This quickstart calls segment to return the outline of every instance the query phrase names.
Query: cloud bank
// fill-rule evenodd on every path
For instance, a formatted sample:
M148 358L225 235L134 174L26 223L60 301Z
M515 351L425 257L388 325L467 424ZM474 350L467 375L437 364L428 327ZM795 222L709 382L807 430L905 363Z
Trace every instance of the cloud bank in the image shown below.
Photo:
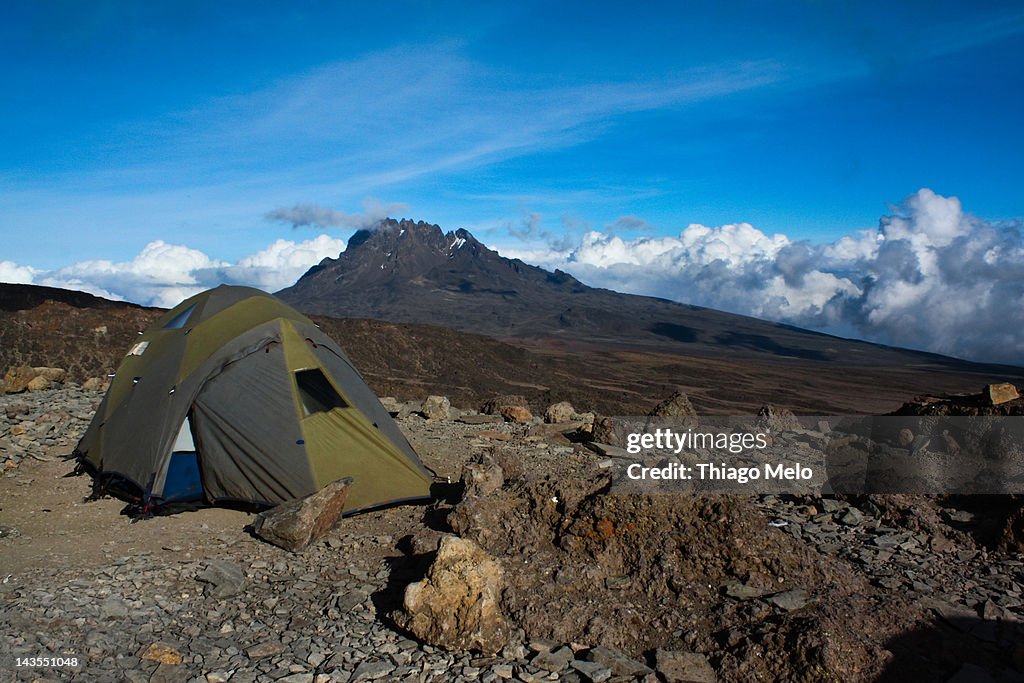
M540 215L527 214L520 225L509 224L508 231L520 236L523 246L501 252L550 269L561 268L589 284L632 293L652 295L842 335L984 361L1024 364L1024 223L988 221L965 212L959 200L921 188L882 217L876 230L858 231L826 245L792 240L781 234L767 235L746 222L712 227L693 224L671 237L623 237L616 232L633 232L646 226L641 219L628 215L609 225L605 232L590 231L576 237L545 231ZM345 248L345 241L324 234L302 242L279 239L262 250L229 264L186 246L154 241L128 262L84 261L51 272L0 260L0 280L79 289L109 298L168 307L199 291L222 283L251 285L271 292L287 286L326 256L335 256ZM328 209L316 208L303 223L301 210L279 218L299 225L346 225ZM367 203L366 216L375 213Z
M82 261L54 271L43 271L6 261L0 262L0 282L33 284L79 290L113 300L125 300L146 305L172 307L187 297L220 284L246 285L269 291L274 291L293 284L307 269L327 256L337 256L345 247L345 241L323 234L313 239L300 242L279 239L264 249L232 263L211 258L199 250L158 240L148 244L130 261L116 263L105 260Z
M611 232L587 232L572 248L507 248L503 252L546 267L566 270L588 284L639 294L645 294L783 322L821 331L978 360L1024 364L1024 226L1019 222L992 223L965 213L958 198L941 196L928 189L920 189L882 217L877 230L857 232L825 245L792 240L781 234L767 235L747 223L711 227L691 224L674 237L625 239Z

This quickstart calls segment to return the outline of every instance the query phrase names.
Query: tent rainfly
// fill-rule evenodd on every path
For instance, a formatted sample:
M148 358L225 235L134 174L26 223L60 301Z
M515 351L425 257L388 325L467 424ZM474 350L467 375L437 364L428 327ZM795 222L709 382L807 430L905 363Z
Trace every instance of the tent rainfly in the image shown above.
M274 505L311 494L332 481L348 476L354 479L345 512L428 497L432 477L382 405L338 345L307 318L269 294L247 287L221 286L189 298L161 317L144 333L122 361L101 404L75 451L82 469L94 476L98 490L116 494L146 512L181 503Z

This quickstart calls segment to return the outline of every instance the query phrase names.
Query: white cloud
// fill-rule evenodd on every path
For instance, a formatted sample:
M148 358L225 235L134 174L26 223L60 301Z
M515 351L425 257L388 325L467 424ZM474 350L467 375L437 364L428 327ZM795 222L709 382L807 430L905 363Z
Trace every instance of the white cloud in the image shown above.
M29 283L84 291L113 300L126 300L145 305L172 307L188 296L223 283L252 286L268 291L275 291L293 283L309 268L328 256L337 256L345 247L344 241L327 235L320 235L313 239L302 242L278 240L263 250L232 263L211 258L199 250L158 240L147 244L139 254L129 261L117 263L105 260L83 261L52 271L42 271L7 261L0 262L0 281Z
M615 235L592 231L583 235L574 246L561 249L518 248L502 249L505 254L570 272L588 284L716 308L849 336L980 360L1024 364L1024 227L1020 222L995 224L964 213L960 201L922 188L881 218L877 231L859 231L824 246L792 241L784 235L766 235L747 223L712 227L692 224L674 237L624 239Z
M335 257L346 248L345 241L322 234L315 238L300 243L279 239L266 248L250 256L240 259L238 263L225 269L230 282L252 286L269 291L275 291L291 285L312 266L318 264L324 257Z
M4 260L0 262L0 282L20 284L31 284L36 271L31 267L19 265L11 261Z
M881 342L980 360L1024 364L1024 236L1024 223L991 223L964 212L958 199L923 189L910 196L880 220L877 231L859 231L826 245L791 240L782 234L767 235L746 222L715 227L689 225L676 236L624 238L613 234L587 230L570 246L544 230L539 217L527 213L523 226L534 239L501 252L545 267L566 270L591 285L666 298ZM233 263L217 260L196 249L155 240L128 262L84 261L51 272L0 260L0 281L23 282L78 289L109 298L170 307L189 295L221 283L245 284L273 292L291 284L309 267L344 250L343 240L323 234L303 242L280 240Z

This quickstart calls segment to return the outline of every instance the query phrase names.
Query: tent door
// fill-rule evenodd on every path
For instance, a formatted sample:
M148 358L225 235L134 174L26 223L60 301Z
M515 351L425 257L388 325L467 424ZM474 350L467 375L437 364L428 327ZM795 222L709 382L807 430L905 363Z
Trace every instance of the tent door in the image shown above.
M167 503L172 502L189 502L202 501L204 497L199 464L198 455L192 434L190 415L183 420L173 446L164 487L163 501Z

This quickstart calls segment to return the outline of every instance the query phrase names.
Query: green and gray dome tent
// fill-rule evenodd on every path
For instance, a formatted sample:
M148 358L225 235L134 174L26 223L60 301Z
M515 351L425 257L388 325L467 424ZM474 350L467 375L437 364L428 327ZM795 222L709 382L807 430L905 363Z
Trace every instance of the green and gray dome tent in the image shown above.
M233 503L272 505L311 494L332 481L345 477L354 478L345 511L429 497L431 476L397 426L338 345L309 320L273 296L252 288L221 286L189 298L161 317L142 335L119 366L105 398L76 449L83 469L95 476L98 487L134 502L145 512L178 502Z

